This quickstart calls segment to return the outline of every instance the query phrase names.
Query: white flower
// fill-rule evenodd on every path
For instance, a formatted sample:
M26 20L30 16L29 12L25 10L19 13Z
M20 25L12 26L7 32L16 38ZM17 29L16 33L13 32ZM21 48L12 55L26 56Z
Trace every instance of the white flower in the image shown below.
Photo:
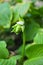
M17 24L22 25L24 25L24 21L21 21L17 22Z

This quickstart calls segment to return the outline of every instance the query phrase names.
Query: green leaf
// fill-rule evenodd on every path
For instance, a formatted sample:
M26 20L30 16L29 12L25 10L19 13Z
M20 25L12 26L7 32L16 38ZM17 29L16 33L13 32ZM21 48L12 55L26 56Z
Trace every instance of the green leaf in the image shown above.
M41 16L43 17L43 6L38 9L38 10Z
M9 53L6 47L6 43L4 41L0 41L0 58L8 58L9 54Z
M0 65L16 65L17 64L17 60L20 59L21 56L19 55L15 56L14 56L8 59L0 59Z
M40 27L38 23L37 25L37 23L32 21L30 23L29 21L25 23L25 31L26 41L28 41L33 40L33 39L38 31Z
M34 42L37 44L43 44L43 29L40 29L38 33L36 35L34 39Z
M16 61L14 57L13 57L9 59L0 59L0 65L16 65Z
M22 2L22 0L14 0L17 2Z
M17 51L17 53L21 55L22 54L23 46L22 44L16 51Z
M20 19L18 18L20 17L24 17L24 16L28 11L30 7L30 3L18 3L20 4L16 4L14 8L14 22Z
M35 57L39 57L43 56L43 44L34 44L36 43L28 45L26 47L26 52L25 52L27 57L30 59Z
M5 41L0 41L0 46L4 47L8 46L7 45Z
M12 12L9 4L7 3L0 3L0 26L1 26L5 28L9 28L11 24L12 14Z
M24 62L24 65L43 65L43 57L38 57L31 59Z

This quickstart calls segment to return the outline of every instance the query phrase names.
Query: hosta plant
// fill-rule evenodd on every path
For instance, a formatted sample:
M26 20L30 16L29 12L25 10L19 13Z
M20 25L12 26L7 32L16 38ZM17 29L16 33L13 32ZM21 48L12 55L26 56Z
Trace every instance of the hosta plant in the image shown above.
M7 1L0 1L0 65L43 65L43 6L39 7L41 6L36 6L35 3L37 0L36 1L34 0L27 2L25 2L21 0L8 0L10 1L5 2ZM21 38L19 39L18 38L21 36ZM19 40L20 45L18 43ZM16 43L15 41L16 39Z

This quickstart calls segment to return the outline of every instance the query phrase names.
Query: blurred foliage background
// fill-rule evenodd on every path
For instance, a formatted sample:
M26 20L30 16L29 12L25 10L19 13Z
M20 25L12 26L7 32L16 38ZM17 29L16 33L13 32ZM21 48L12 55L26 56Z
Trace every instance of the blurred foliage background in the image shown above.
M15 5L16 3L20 3L20 2L28 2L29 1L29 2L32 1L34 4L33 6L30 7L32 8L31 14L28 12L27 15L24 18L24 20L28 22L28 21L35 21L40 24L41 27L43 28L43 13L42 12L43 12L43 9L42 9L43 7L40 6L43 6L43 2L41 0L0 0L0 3L3 3L3 2L9 2L11 6L12 5L12 6ZM9 49L12 49L12 48L15 49L18 48L18 46L20 46L21 45L22 39L21 39L21 31L19 35L17 35L14 33L11 32L11 30L12 28L8 29L7 30L5 29L4 31L2 27L2 30L0 31L0 40L5 40L7 43L8 44L8 47ZM29 38L29 40L25 41L30 43L32 41L31 37ZM39 8L38 10L36 9ZM32 25L29 23L30 25ZM15 47L17 45L17 47ZM37 8L34 8L37 7ZM33 31L33 30L30 30ZM29 19L29 18L31 18ZM34 24L33 25L34 26ZM32 37L33 38L33 36ZM15 43L17 43L15 44ZM35 6L34 5L35 5ZM41 7L41 8L40 7ZM40 10L40 11L39 11ZM29 15L30 14L30 15ZM30 20L31 19L31 20ZM29 27L30 28L30 27ZM35 33L35 32L34 32ZM31 34L32 35L32 34ZM34 34L33 34L34 35ZM29 35L28 35L29 36ZM19 40L19 41L18 40Z

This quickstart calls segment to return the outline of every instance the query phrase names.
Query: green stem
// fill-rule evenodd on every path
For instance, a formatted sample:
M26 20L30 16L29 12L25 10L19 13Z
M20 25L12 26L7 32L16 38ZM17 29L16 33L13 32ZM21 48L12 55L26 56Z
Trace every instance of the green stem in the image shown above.
M24 60L25 52L25 31L23 31L23 48L22 53L22 57Z
M22 53L22 57L20 61L19 59L19 65L23 65L24 58L25 54L25 31L23 31L23 46Z

